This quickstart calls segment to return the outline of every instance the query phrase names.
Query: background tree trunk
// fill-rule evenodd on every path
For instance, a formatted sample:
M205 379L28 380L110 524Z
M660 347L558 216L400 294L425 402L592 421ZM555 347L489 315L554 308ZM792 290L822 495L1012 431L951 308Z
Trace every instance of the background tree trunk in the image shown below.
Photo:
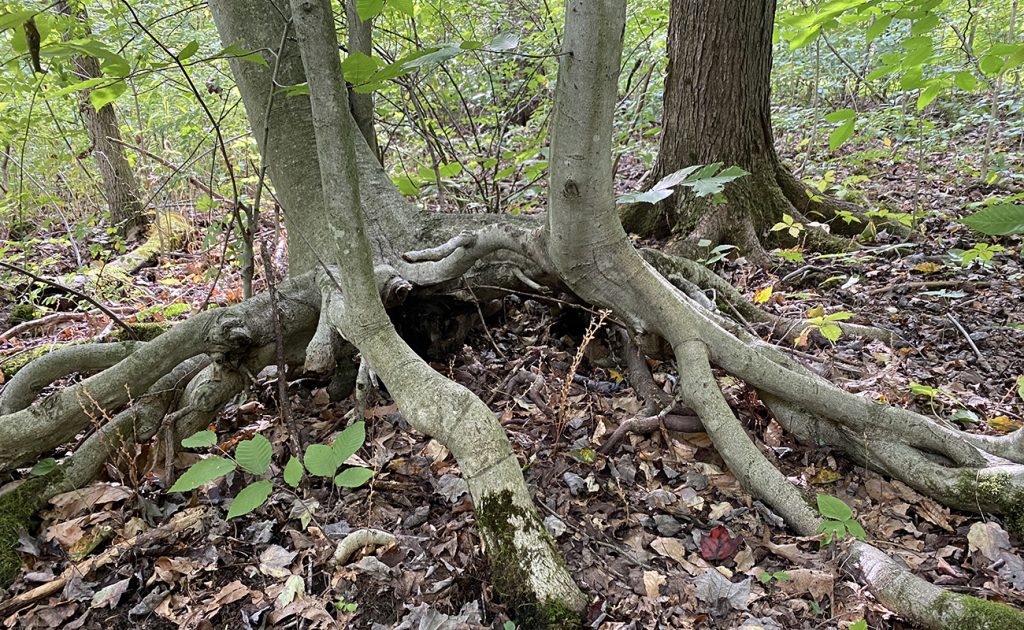
M350 107L356 124L371 150L383 164L383 158L378 145L374 124L374 99L372 93L358 93L349 85L348 94ZM346 0L346 12L349 35L348 41L349 53L358 52L372 57L372 20L362 21L357 14L356 0Z
M92 89L79 91L79 106L91 144L91 151L101 175L104 195L112 221L122 236L135 237L147 223L137 180L120 143L121 136L114 104L110 103L97 111L88 97ZM99 61L93 57L83 55L74 57L74 74L81 80L103 77ZM58 10L68 15L72 15L88 29L86 9L83 5L78 5L72 14L70 1L62 0L58 5Z
M694 243L700 239L737 244L749 251L760 251L760 236L786 213L806 222L831 219L836 201L820 202L814 208L804 186L781 163L775 151L770 108L770 81L772 62L772 36L776 6L776 0L753 0L745 2L723 2L716 0L672 0L667 46L669 60L664 96L662 132L658 157L650 179L651 184L688 165L722 162L726 166L739 165L751 174L727 185L724 194L728 202L722 207L680 192L659 205L639 204L627 207L621 215L626 229L645 236L665 236L671 233L687 234Z

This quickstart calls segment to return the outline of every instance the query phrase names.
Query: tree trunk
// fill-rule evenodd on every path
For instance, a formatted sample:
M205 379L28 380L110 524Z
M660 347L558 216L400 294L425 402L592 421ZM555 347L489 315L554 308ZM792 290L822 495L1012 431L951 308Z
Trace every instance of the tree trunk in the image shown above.
M147 223L137 180L125 154L114 104L109 103L97 111L88 97L92 90L88 89L79 92L79 106L91 143L91 151L95 159L102 179L104 195L112 221L122 236L132 238L138 235ZM95 57L83 55L74 57L75 75L81 80L103 77L99 62ZM88 25L85 6L78 6L73 16L82 23ZM68 1L62 0L58 7L62 13L73 15Z
M662 130L659 154L650 179L652 183L688 165L720 163L739 166L751 174L727 184L724 192L727 202L722 206L679 192L657 206L638 204L625 208L621 216L626 229L646 236L689 235L688 241L732 242L749 251L760 251L760 237L786 213L806 223L829 220L834 213L835 202L812 202L803 184L796 180L781 163L775 151L770 108L770 79L772 63L772 37L776 0L751 0L743 2L722 2L718 0L672 0L667 45L669 61L665 87Z
M374 99L372 93L358 93L349 85L348 93L351 112L358 128L373 153L382 161L383 157L378 145L374 124ZM349 35L349 54L358 52L368 56L372 56L372 20L363 21L358 17L356 0L347 0L345 4Z

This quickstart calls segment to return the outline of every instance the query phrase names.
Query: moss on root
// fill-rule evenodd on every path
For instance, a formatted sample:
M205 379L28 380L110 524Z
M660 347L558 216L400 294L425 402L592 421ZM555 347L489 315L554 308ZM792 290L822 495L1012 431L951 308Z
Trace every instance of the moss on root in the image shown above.
M989 601L971 596L949 593L939 597L934 603L934 607L940 614L956 604L963 609L958 618L950 623L949 627L976 630L1018 630L1024 627L1024 612L1005 604Z
M16 550L19 533L22 529L31 529L35 515L45 502L42 498L47 485L58 479L59 473L55 471L49 475L28 479L0 496L0 588L5 588L11 584L21 568L21 562Z
M980 506L987 509L996 509L1002 515L1009 529L1019 534L1024 534L1024 489L1014 486L1008 473L979 477L969 472L963 472L958 480L956 487L956 500L967 506Z
M535 528L535 532L545 537L549 536L536 515L514 503L511 492L506 490L500 493L486 496L475 509L477 524L487 545L493 584L497 597L511 608L513 617L520 627L528 629L560 629L579 628L581 621L580 614L556 600L538 601L530 586L530 558L522 556L515 544L516 532L524 528Z
M91 339L60 344L48 344L36 347L5 360L0 356L0 368L6 378L12 377L31 362L55 350L68 346L92 343ZM137 322L126 324L131 329L131 333L120 327L115 327L107 341L151 341L169 329L173 325L165 322Z

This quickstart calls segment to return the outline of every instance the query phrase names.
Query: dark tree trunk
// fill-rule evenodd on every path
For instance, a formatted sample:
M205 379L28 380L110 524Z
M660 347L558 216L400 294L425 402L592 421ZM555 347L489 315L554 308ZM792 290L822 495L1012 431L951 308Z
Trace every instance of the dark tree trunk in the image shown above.
M357 126L374 154L383 164L383 159L378 144L374 124L374 99L372 93L357 93L350 85L348 92L350 109ZM372 57L372 20L363 21L359 18L356 8L356 0L348 0L345 4L349 33L349 53L358 52Z
M124 148L119 144L121 137L117 116L112 102L99 110L94 108L89 98L90 90L82 90L80 94L79 106L91 143L91 151L101 175L104 196L110 213L112 222L123 236L134 237L147 223L136 177L126 157ZM74 73L81 80L103 77L98 59L88 56L79 56L74 59ZM85 6L78 5L74 13L75 18L85 24L87 19ZM63 0L58 5L58 10L68 15L72 14L70 3Z
M832 216L810 216L815 210L805 188L780 162L774 147L770 107L770 79L772 63L772 37L776 0L750 0L729 3L718 0L672 0L667 46L669 61L665 86L663 122L659 154L649 182L653 183L687 165L721 163L743 167L750 175L727 184L724 194L728 202L719 206L679 192L655 208L647 203L626 208L622 218L627 229L645 235L665 236L670 233L687 235L695 242L700 239L734 243L750 251L760 249L759 237L785 213L810 221L826 221Z
M123 236L134 237L147 222L142 206L137 179L125 155L124 148L118 143L121 139L118 121L113 104L108 104L97 111L93 106L86 90L81 93L80 108L92 145L92 153L99 169L103 184L104 196L113 222ZM83 79L101 76L98 60L92 57L83 56L75 59L76 73Z

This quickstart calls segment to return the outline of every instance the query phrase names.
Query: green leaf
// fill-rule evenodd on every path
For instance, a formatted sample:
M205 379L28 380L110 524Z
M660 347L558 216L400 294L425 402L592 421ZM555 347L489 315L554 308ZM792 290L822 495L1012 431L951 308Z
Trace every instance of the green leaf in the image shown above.
M851 625L847 630L868 630L868 626L865 619L861 619Z
M27 20L32 17L35 13L34 11L23 10L21 11L16 11L0 15L0 31L20 26Z
M232 57L244 61L258 64L267 67L270 65L259 51L248 50L242 47L237 42L226 47L217 54L216 57Z
M846 528L844 522L829 520L825 520L819 527L818 532L827 534L825 538L822 542L822 544L828 544L832 542L833 538L844 538L846 533Z
M430 65L441 63L456 56L462 52L462 48L458 45L454 44L446 44L446 45L430 49L427 53L417 57L401 65L401 71L408 71Z
M38 461L31 469L29 475L32 477L37 477L44 476L56 469L58 465L56 459L49 457Z
M233 500L231 504L226 518L229 520L250 513L262 505L269 497L273 488L272 483L268 480L261 480L253 483L242 489Z
M303 465L299 459L293 456L291 456L284 469L283 474L284 481L290 486L294 488L298 486L301 481L304 471Z
M408 175L404 175L393 178L393 182L399 190L402 195L409 196L415 196L419 194L420 190L416 181Z
M672 195L674 191L671 189L665 189L657 190L653 189L645 192L629 193L621 196L616 199L618 204L646 203L653 204L658 202Z
M232 471L236 468L235 462L224 457L216 456L201 460L190 467L172 486L168 491L173 492L184 492L193 490L207 483Z
M124 81L118 81L110 83L109 85L92 90L89 94L89 98L94 108L98 111L113 101L119 96L126 91L127 87Z
M367 468L357 467L350 467L343 471L335 477L335 485L339 487L356 488L365 484L373 475L373 470Z
M312 444L307 447L303 460L303 463L306 469L313 475L323 477L333 477L341 463L337 458L334 450L329 446L322 444Z
M186 45L177 55L179 61L183 61L195 55L195 54L199 49L199 44L195 39Z
M374 58L358 51L352 51L341 64L342 69L345 80L350 84L357 85L365 83L369 81L373 75L379 68L382 63L379 59Z
M856 113L853 109L845 108L837 110L826 115L824 118L825 122L837 123L849 120L854 118Z
M962 223L974 230L987 235L1001 235L1024 234L1024 205L1003 204L988 207L962 219Z
M212 431L205 430L196 433L182 440L181 445L185 448L206 448L211 447L217 444L217 439L216 434Z
M860 523L853 519L848 520L843 522L853 537L859 540L865 540L866 536L866 533Z
M356 0L356 11L359 19L365 22L377 16L383 11L385 4L385 0Z
M845 502L833 496L825 494L817 494L817 500L818 510L824 517L838 521L845 521L850 520L853 516L853 511Z
M794 38L790 39L790 50L795 50L803 47L813 42L817 38L821 31L821 25L812 28L801 30Z
M520 42L519 36L512 33L502 33L497 35L488 42L484 48L489 51L496 52L500 52L510 50L516 48Z
M690 187L698 198L716 194L723 190L725 184L749 174L749 173L737 166L731 166L714 175L705 172L710 169L706 169L683 182L682 185ZM717 164L712 166L717 170Z
M889 27L892 21L893 17L890 13L877 18L866 30L866 41L869 43L885 32Z
M954 74L954 83L958 89L968 92L974 92L978 86L978 81L971 72L961 71Z
M830 150L835 151L845 143L852 135L855 129L855 118L851 118L834 129L829 137L829 142Z
M921 111L936 99L939 94L941 87L937 84L934 83L927 86L920 94L917 101L917 110Z
M1003 65L1003 59L1001 56L992 54L985 54L979 61L979 66L983 73L990 76L998 74L1001 70Z
M342 463L359 450L364 443L366 438L364 421L358 421L349 426L336 437L332 447L335 453L336 461Z
M819 332L827 339L834 344L839 339L842 334L842 329L836 324L827 323L819 326Z
M414 0L387 0L388 6L393 8L406 15L409 17L414 17L415 13Z
M268 439L257 433L252 439L246 440L238 444L235 454L236 461L245 470L253 474L260 475L266 472L269 467L272 455L272 446Z

